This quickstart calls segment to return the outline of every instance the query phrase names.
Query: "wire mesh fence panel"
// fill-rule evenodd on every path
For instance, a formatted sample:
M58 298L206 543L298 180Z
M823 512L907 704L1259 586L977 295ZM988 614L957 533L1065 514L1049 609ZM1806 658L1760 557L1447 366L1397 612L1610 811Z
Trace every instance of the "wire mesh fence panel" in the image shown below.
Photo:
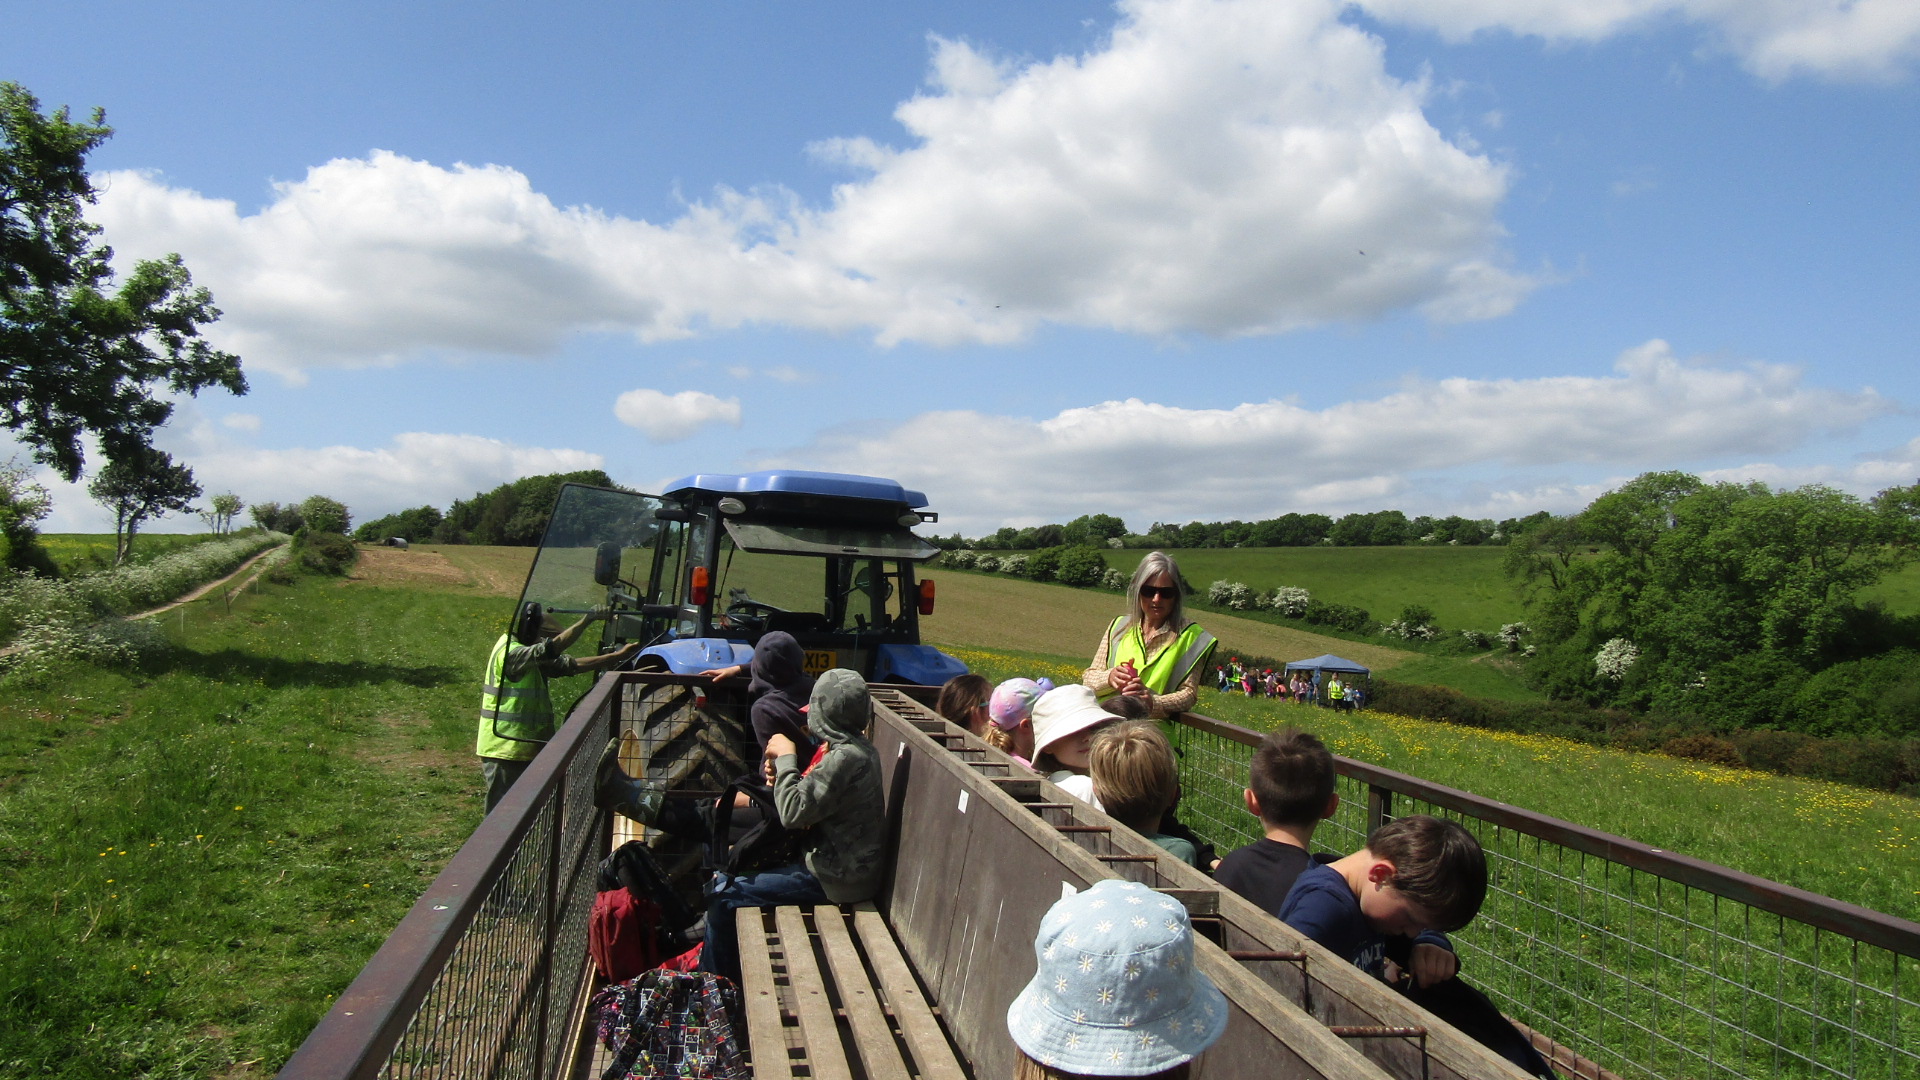
M1770 904L1767 897L1796 891L1705 865L1455 792L1339 758L1341 807L1315 834L1316 849L1341 852L1357 851L1378 821L1421 812L1454 819L1476 835L1488 855L1490 888L1479 916L1454 938L1464 974L1514 1018L1616 1076L1652 1080L1751 1078L1907 1078L1920 1076L1920 926L1801 894ZM1258 734L1200 718L1197 724L1172 724L1182 779L1181 819L1225 851L1258 838L1259 826L1240 798ZM1700 879L1730 882L1724 891L1694 883ZM1634 865L1608 853L1632 848ZM1514 819L1532 819L1546 827L1517 827ZM1811 908L1804 918L1784 913Z

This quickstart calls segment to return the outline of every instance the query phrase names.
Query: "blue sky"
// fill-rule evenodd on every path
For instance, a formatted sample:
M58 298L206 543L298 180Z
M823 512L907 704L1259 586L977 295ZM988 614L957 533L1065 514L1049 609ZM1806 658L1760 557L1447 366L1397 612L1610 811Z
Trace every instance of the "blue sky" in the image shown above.
M204 486L254 502L328 493L366 518L467 496L522 475L593 466L646 491L687 472L796 466L889 475L928 492L945 533L1117 512L1130 524L1388 508L1494 517L1569 509L1648 468L1870 492L1920 479L1913 286L1920 280L1920 7L1907 0L1365 0L1141 0L1111 4L257 4L25 3L10 5L0 71L53 106L104 107L118 134L91 159L103 194L93 212L122 259L179 251L226 314L211 336L242 356L252 393L184 400L159 443L193 465ZM80 490L53 483L52 532L111 527Z

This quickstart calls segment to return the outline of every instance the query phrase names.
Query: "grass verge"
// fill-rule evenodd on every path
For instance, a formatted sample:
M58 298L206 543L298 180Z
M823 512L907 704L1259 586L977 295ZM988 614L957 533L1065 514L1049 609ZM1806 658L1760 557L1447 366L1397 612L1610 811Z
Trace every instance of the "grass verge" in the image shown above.
M227 1077L271 1074L293 1050L477 822L480 810L471 752L471 669L499 629L497 598L304 578L291 587L262 586L231 609L202 603L164 621L173 647L143 669L76 669L47 689L14 691L0 716L0 1001L14 1022L0 1027L0 1075Z

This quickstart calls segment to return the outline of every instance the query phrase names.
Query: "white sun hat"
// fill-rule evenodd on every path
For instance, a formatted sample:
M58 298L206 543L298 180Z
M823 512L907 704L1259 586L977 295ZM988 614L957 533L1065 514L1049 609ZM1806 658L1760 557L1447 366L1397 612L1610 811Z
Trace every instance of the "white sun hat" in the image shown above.
M1195 967L1193 937L1186 909L1178 902L1137 882L1107 879L1056 903L1043 918L1035 944L1037 973L1008 1009L1009 1034L1025 1055L1050 1068L1093 1076L1145 1076L1192 1059L1213 1044L1225 1029L1228 1010L1224 995Z

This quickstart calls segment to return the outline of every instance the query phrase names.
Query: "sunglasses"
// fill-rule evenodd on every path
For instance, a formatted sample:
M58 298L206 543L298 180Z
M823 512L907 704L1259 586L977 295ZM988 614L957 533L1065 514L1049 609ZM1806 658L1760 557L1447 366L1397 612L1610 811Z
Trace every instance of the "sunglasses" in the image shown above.
M1140 596L1144 599L1178 599L1178 591L1176 587L1161 587L1144 585L1139 590Z

